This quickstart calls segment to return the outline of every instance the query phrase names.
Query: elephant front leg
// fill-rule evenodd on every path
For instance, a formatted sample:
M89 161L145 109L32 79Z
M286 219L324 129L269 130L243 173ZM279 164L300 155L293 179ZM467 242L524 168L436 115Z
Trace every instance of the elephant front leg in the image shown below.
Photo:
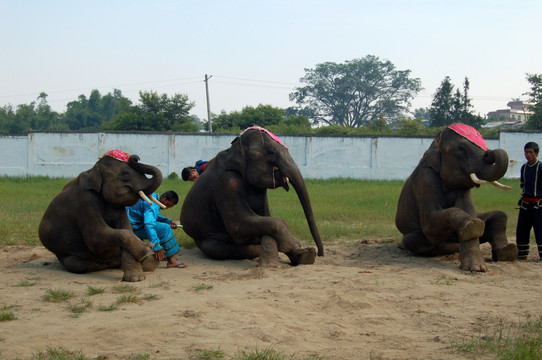
M459 239L460 269L467 271L472 271L483 272L487 271L487 267L481 255L479 238L483 235L485 224L482 220L475 218L467 222L467 224L458 231Z
M275 267L280 265L277 242L270 236L266 235L262 237L260 247L260 266L265 267Z
M514 261L517 259L518 251L516 244L508 242L506 235L507 217L506 213L497 210L478 214L478 217L485 222L485 227L484 234L480 239L480 243L489 242L492 248L492 261Z
M146 277L143 271L142 264L138 261L127 251L123 249L121 257L121 267L124 272L122 280L129 282L135 282L144 280Z

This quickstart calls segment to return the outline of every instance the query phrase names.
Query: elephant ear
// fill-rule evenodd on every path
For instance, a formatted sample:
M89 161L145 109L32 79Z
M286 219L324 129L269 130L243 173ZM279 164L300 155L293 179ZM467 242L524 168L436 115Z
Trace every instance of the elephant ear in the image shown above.
M81 174L81 182L83 186L84 186L86 190L93 190L97 192L101 192L102 182L102 176L97 164L94 167L85 173Z
M225 166L226 170L232 170L236 171L240 173L244 176L246 167L246 163L247 161L245 156L245 152L243 146L240 135L232 141L231 146L228 152L226 161Z
M437 135L432 143L429 148L424 154L419 164L419 166L425 167L432 168L435 172L440 173L441 167L441 151L440 146L442 131Z

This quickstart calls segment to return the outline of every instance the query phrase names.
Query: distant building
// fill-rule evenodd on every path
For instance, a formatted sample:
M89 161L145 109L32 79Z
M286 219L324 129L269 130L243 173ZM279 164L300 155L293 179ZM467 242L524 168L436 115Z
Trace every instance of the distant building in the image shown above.
M530 115L534 114L534 112L529 110L529 107L534 104L529 103L521 101L510 101L507 105L509 109L498 110L487 113L488 123L483 127L492 127L499 126L516 127L523 126L527 121Z

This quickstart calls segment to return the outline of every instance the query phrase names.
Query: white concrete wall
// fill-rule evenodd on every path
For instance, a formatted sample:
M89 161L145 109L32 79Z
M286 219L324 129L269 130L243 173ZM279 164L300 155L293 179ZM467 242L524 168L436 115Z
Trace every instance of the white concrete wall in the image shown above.
M175 171L179 176L183 167L193 165L198 159L209 160L220 151L228 148L235 135L179 134L133 133L31 133L27 136L0 136L0 176L29 176L74 177L93 166L100 156L110 149L118 149L140 156L141 162L158 166L165 176ZM282 135L281 139L288 147L305 178L320 178L347 177L363 179L402 180L406 179L418 163L433 139L416 137L353 137L331 136L308 136ZM505 178L518 178L520 166L524 163L523 146L527 141L534 141L542 146L542 133L518 133L506 132L500 134L500 139L487 141L490 149L501 148L508 152L510 159L510 165Z

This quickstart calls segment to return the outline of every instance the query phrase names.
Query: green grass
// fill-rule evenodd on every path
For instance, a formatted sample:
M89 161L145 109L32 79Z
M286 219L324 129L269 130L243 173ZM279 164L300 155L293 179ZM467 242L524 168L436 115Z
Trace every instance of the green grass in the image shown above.
M533 318L528 318L515 324L511 324L501 320L497 321L496 325L492 326L487 326L480 330L480 334L452 342L452 348L458 353L470 354L478 358L483 355L492 354L496 359L503 360L539 360L541 355L542 343L542 317Z
M9 321L17 319L17 318L12 310L12 306L7 306L3 305L5 306L0 307L0 321Z
M66 301L77 296L72 291L62 290L54 290L48 289L43 297L44 301L56 303Z
M346 179L316 180L308 179L307 185L319 230L324 243L344 243L366 239L387 239L399 242L401 235L395 227L394 220L398 198L404 181L377 181ZM28 178L16 178L0 177L0 191L3 195L3 200L0 204L0 213L3 220L0 224L0 248L11 245L40 245L37 231L42 215L50 202L70 179ZM499 209L505 211L509 217L507 231L508 236L515 236L515 228L517 221L517 212L515 208L520 195L519 181L503 179L502 183L512 186L512 191L502 191L487 184L471 191L477 210L484 211ZM313 243L302 209L294 189L291 187L289 192L279 189L268 191L271 214L287 221L292 233L307 244ZM183 199L193 183L175 179L164 179L159 192L174 190L180 195L180 203L175 207L162 211L163 215L178 221ZM186 248L193 247L195 242L179 229L174 231L179 243Z

